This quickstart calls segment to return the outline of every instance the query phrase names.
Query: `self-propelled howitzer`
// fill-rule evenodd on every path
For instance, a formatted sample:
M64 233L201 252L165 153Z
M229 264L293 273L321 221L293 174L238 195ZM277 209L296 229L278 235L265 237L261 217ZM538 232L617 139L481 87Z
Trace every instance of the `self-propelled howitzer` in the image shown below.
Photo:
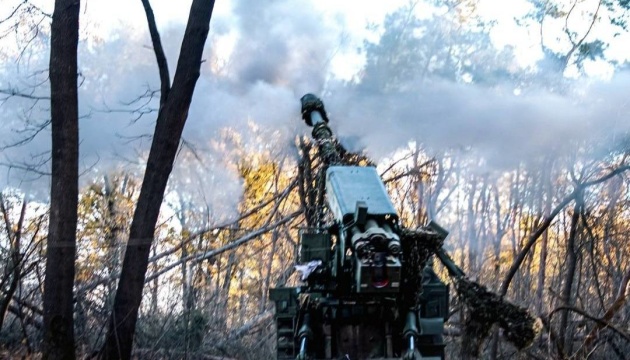
M328 118L321 100L308 93L302 99L302 116L306 124L313 127L313 138L317 143L322 164L319 189L325 191L327 207L318 206L319 219L325 219L323 212L328 211L331 222L301 233L299 263L297 267L305 284L301 287L272 289L270 296L276 305L277 341L277 359L444 359L444 345L442 335L448 314L448 288L427 265L429 259L441 246L448 233L434 223L413 231L401 228L399 217L375 168L344 165L332 132L328 126Z

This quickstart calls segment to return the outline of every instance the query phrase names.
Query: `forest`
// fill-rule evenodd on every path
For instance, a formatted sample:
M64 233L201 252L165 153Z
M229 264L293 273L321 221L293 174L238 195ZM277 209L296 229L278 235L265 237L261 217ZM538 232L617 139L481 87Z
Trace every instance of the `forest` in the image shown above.
M404 226L413 230L434 220L450 232L443 247L471 279L531 314L540 326L535 341L526 349L516 349L496 326L473 355L464 345L473 334L466 330L467 311L444 267L435 261L434 271L451 286L450 313L444 332L447 358L512 359L627 359L630 348L630 94L629 0L522 0L510 5L488 0L419 0L394 2L373 21L363 21L356 35L348 14L363 1L331 11L332 3L307 0L191 0L183 3L182 21L166 21L165 0L122 2L116 12L101 11L97 2L70 0L3 0L0 10L0 250L0 359L276 359L276 333L270 288L298 285L299 233L307 226L315 174L319 166L317 146L300 116L299 97L310 91L323 99L339 144L361 165L376 166ZM134 18L135 26L113 17Z

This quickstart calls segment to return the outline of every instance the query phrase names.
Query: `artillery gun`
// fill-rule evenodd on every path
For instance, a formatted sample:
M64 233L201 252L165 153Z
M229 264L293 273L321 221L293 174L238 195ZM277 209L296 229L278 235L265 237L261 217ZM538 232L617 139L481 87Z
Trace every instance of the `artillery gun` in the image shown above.
M316 208L320 222L316 228L300 232L299 269L305 285L271 289L270 296L276 305L277 360L336 359L432 359L445 359L443 332L449 313L449 287L437 277L429 262L434 254L443 263L451 276L467 284L463 271L454 264L441 247L448 232L434 222L414 230L404 229L382 181L374 167L344 165L332 132L328 126L329 120L322 101L310 93L301 98L302 117L306 124L313 127L312 134L318 145L319 157L322 163L317 188L327 200L327 207L322 204Z

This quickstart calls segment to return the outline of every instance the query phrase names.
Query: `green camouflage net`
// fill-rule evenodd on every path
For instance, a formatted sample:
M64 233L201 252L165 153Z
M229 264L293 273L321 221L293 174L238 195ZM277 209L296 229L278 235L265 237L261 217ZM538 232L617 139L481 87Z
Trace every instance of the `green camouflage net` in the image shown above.
M463 304L467 307L468 315L464 325L465 336L463 346L465 352L474 355L478 355L483 341L490 333L492 327L495 323L504 330L504 337L517 348L521 350L531 345L540 331L540 324L527 310L505 301L501 296L487 290L484 286L460 276L456 281L456 290Z
M443 246L444 237L429 229L423 228L412 230L402 228L400 237L403 256L403 270L402 268L404 283L402 284L403 294L403 302L411 309L419 309L422 293L422 276L423 270L431 256Z

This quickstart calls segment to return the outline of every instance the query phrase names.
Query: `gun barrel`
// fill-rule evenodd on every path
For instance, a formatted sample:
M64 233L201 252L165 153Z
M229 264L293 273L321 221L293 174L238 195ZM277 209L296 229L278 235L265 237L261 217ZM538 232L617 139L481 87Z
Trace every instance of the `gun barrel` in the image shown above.
M300 99L301 103L301 109L302 117L308 126L314 127L319 123L328 123L329 120L326 113L322 100L313 94L307 93Z
M305 95L301 98L302 112L302 117L307 125L313 127L312 134L313 138L317 141L320 149L320 155L326 167L340 163L340 155L336 145L332 131L327 125L329 121L322 100L310 93Z

